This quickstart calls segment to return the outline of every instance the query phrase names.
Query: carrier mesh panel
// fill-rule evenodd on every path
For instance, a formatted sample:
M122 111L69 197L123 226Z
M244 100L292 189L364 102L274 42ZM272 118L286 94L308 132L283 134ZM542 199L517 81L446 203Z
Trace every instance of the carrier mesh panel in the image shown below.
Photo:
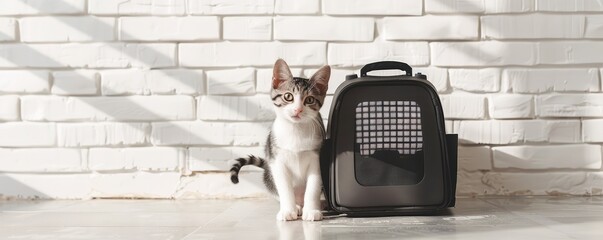
M423 145L423 139L421 127L421 117L420 108L415 101L368 101L359 103L356 108L355 116L356 124L356 143L359 148L359 152L361 156L368 156L374 154L376 150L396 150L401 155L411 155L422 149Z

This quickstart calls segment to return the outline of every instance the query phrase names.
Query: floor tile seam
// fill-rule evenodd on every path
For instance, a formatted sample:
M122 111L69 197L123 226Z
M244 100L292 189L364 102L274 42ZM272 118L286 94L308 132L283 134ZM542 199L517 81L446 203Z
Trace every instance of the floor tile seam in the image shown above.
M561 234L565 237L569 238L570 239L577 239L569 235L569 231L563 231L556 228L551 228L551 226L558 225L562 224L562 223L555 221L552 220L543 216L523 213L519 211L516 211L510 210L509 213L520 218L525 219L529 221L534 223L535 226L540 226L545 228L551 231Z
M199 226L194 230L183 237L180 239L183 240L196 233L196 232L210 224L212 222L219 217L223 215L229 210L235 207L235 204L232 204L232 205L225 209L220 213L210 219L210 220Z

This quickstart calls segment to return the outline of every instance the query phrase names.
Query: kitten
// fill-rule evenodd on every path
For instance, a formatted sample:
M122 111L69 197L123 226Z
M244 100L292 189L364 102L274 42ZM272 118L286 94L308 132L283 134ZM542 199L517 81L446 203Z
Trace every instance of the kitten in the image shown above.
M276 116L267 140L266 149L266 160L251 155L247 158L237 158L231 168L231 181L236 185L240 168L245 165L254 165L264 169L264 182L269 191L280 199L280 210L275 218L282 221L295 220L300 214L303 220L317 221L322 219L320 196L322 191L322 184L319 165L319 151L325 135L325 131L319 111L325 99L331 70L328 65L323 66L309 79L293 77L287 63L279 58L274 65L271 94Z

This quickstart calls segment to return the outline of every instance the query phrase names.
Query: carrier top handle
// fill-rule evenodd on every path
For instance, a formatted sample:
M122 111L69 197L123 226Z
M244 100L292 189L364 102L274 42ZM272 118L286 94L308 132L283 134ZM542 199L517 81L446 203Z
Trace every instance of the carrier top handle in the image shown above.
M361 73L361 77L366 77L368 72L376 70L386 70L397 69L401 70L405 72L406 76L412 76L412 68L407 64L402 62L390 61L380 61L382 62L377 62L365 65L361 70L360 73Z

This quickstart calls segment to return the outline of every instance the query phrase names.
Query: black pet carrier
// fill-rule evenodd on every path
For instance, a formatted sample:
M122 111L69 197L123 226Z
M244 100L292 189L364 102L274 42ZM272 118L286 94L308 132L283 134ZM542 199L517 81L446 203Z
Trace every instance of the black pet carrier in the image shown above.
M411 66L400 62L384 61L366 65L361 70L361 76L349 75L336 91L330 111L327 133L321 152L321 166L325 196L330 206L334 211L352 216L376 216L418 214L432 214L455 205L457 135L446 134L443 114L440 100L433 85L426 80L426 76L418 73L413 78ZM375 70L388 70L395 69L404 71L406 75L386 76L371 76L366 73Z

